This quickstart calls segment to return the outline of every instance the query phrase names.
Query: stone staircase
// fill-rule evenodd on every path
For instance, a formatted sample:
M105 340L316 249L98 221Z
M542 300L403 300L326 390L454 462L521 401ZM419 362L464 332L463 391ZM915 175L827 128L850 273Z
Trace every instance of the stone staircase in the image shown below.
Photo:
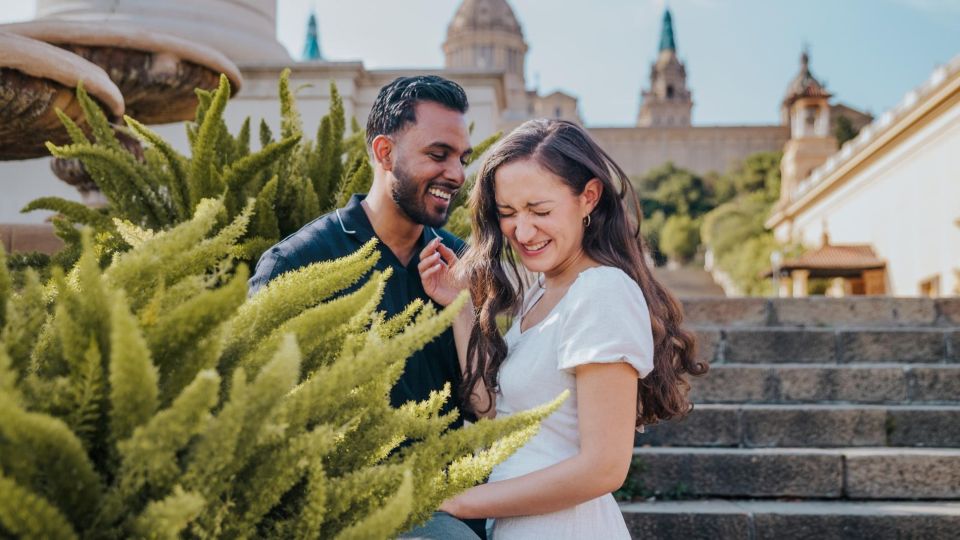
M813 539L960 538L960 299L906 299L863 297L840 299L697 299L683 301L688 323L699 335L702 357L712 364L707 376L692 381L695 410L686 420L651 427L637 438L634 466L623 490L636 500L621 506L634 538L701 539Z

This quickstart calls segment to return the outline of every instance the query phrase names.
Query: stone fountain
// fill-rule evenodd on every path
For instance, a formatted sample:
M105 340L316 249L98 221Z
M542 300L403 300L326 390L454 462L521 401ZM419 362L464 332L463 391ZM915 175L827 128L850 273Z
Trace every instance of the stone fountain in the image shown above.
M82 115L74 94L79 80L117 127L116 132L123 145L137 157L143 157L139 143L121 128L123 113L150 125L192 120L198 102L194 88L215 89L221 73L227 76L235 94L244 83L234 60L254 63L290 59L274 36L275 2L265 0L38 0L36 20L0 26L0 141L0 160L28 159L49 155L44 145L47 140L61 145L69 140L54 110L59 109L83 126ZM57 177L78 189L85 203L95 207L105 202L80 162L55 159L50 164Z
M102 68L72 53L42 42L17 35L0 32L0 50L5 51L0 57L0 160L27 159L50 155L43 143L48 140L58 144L67 143L68 136L54 110L59 109L83 127L84 124L82 112L75 98L76 86L81 80L92 98L99 103L108 116L118 120L124 113L124 100L121 92Z

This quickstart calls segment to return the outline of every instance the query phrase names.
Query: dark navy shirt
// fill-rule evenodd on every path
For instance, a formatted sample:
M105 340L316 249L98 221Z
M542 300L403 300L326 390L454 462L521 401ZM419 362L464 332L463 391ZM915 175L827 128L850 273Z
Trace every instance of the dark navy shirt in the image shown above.
M248 284L250 295L281 274L317 262L339 258L353 253L376 235L361 203L365 195L354 195L346 206L315 219L271 248L262 255ZM391 404L397 407L411 400L422 401L428 398L431 391L441 390L445 383L450 383L452 395L456 395L461 376L452 330L448 329L407 360L404 372L391 392ZM393 274L388 281L379 307L388 317L399 313L416 299L432 302L423 289L418 270L419 253L434 237L440 237L443 244L461 254L465 248L464 242L447 231L425 226L411 261L404 266L383 242L377 242L381 257L374 268L381 270L392 267ZM452 405L456 397L451 397L443 410L444 414L459 406ZM362 285L363 281L337 294L343 295L354 291ZM460 417L451 427L462 426L463 410Z

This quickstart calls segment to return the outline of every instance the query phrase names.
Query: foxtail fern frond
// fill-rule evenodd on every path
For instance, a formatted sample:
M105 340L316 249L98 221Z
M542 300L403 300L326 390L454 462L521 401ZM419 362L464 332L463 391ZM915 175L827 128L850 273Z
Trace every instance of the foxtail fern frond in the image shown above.
M181 538L180 533L203 512L206 502L202 496L195 492L185 492L178 485L170 495L161 500L149 503L142 513L134 519L130 529L138 537L155 539L174 540Z
M190 197L186 171L184 165L186 159L181 155L167 142L155 132L128 116L124 116L124 120L129 127L141 140L150 144L164 159L169 172L169 178L166 182L178 220L184 220L189 218L191 209L189 205Z
M77 100L83 111L87 122L97 143L111 149L118 151L123 151L122 146L116 136L106 116L101 109L87 93L81 81L77 84Z
M413 482L413 476L408 470L404 475L403 480L396 492L385 504L363 520L345 529L336 536L336 540L360 540L372 538L388 537L398 529L402 530L401 525L406 522L412 508Z
M231 92L229 82L225 75L221 75L219 85L198 129L193 147L193 154L188 173L188 191L190 195L191 209L195 208L201 199L219 196L219 190L214 178L214 156L222 115Z
M32 201L25 206L20 212L24 213L35 210L49 210L60 214L74 222L79 224L88 225L98 230L109 230L113 227L110 218L98 211L78 202L68 200L57 197L42 197Z
M130 312L123 293L116 293L112 310L111 355L109 371L112 436L119 440L123 440L130 436L136 428L145 424L154 414L158 405L158 376L156 368L151 360L151 353L134 316Z
M90 142L86 135L83 131L71 117L67 115L59 108L55 108L55 112L61 122L64 126L72 142L75 144L89 143Z
M0 530L7 532L16 538L42 538L54 540L69 540L79 538L67 519L57 508L47 500L0 473Z

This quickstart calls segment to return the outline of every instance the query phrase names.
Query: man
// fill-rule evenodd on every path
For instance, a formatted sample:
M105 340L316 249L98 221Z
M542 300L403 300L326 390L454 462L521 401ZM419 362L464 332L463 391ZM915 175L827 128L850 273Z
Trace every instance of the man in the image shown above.
M380 90L368 118L366 134L367 147L373 162L374 180L367 196L355 194L346 206L316 219L263 254L249 283L250 295L280 274L320 261L333 259L350 254L376 236L381 254L377 269L393 268L393 275L388 282L380 308L390 316L400 312L415 299L430 301L423 289L418 270L419 254L435 237L456 252L463 252L464 242L440 228L447 222L451 202L464 183L464 164L471 152L468 130L464 115L469 107L465 93L457 83L435 76L400 77ZM404 372L391 393L391 404L397 407L411 400L420 401L427 399L431 391L439 390L448 382L454 391L462 380L452 332L448 330L408 359ZM468 527L448 514L437 513L427 525L407 534L406 538L478 538ZM482 534L483 526L481 521L470 525ZM460 407L448 402L443 412ZM451 427L462 427L461 419Z

